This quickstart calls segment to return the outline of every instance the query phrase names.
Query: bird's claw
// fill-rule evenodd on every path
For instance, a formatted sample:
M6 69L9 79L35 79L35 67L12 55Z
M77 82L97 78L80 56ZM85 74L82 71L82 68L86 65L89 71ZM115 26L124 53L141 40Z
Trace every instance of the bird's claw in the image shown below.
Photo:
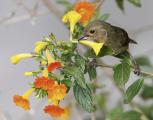
M139 65L137 65L139 64L135 65L134 71L134 75L135 74L139 76L141 73L141 71Z
M89 61L89 66L94 67L98 66L97 65L96 59L93 59L90 63Z

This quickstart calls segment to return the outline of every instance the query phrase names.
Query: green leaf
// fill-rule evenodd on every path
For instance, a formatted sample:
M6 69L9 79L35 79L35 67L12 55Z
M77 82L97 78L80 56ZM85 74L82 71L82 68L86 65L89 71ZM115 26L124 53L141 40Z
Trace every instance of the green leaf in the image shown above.
M137 7L141 7L141 0L128 0L128 1Z
M147 99L151 99L152 98L153 100L153 86L146 85L145 84L141 93L142 98Z
M93 105L93 100L91 95L92 95L91 91L88 86L85 88L87 89L85 89L81 87L76 83L75 84L73 88L74 95L76 100L82 107L82 108L88 112L94 112L95 110L94 103Z
M117 6L122 10L124 10L124 0L116 0Z
M65 67L64 69L64 73L65 73L73 77L78 84L79 85L83 88L86 88L85 77L84 79L84 74L80 68L75 66L71 67Z
M145 105L144 107L144 105L140 107L142 111L146 116L148 119L149 120L153 120L153 104L151 105Z
M47 96L47 92L45 90L39 88L35 89L34 93L35 91L35 96L40 99L41 98L45 98L43 97Z
M139 113L135 111L130 111L122 113L120 119L118 120L141 120L141 113Z
M97 77L97 72L95 67L89 66L87 70L89 75L90 80L95 80Z
M130 75L131 70L130 69L130 65L127 63L123 61L122 63L117 65L117 67L116 65L114 69L114 73L113 77L115 81L115 82L119 87L123 87L128 80Z
M126 51L122 53L115 56L116 57L123 60L124 61L125 61L130 64L132 64L132 63L129 52Z
M108 13L103 14L100 18L100 20L105 21L110 17L110 14Z
M144 80L144 78L142 78L136 81L131 85L129 86L125 94L124 100L124 104L125 102L126 104L132 101L133 98L137 95L141 88L143 84Z
M123 113L123 109L121 107L117 107L113 109L108 113L107 118L109 120L121 120L119 119L122 113Z
M78 67L80 67L83 72L85 69L85 64L86 66L85 61L85 60L82 56L78 55L75 56L75 61Z
M142 57L138 57L135 59L137 63L141 66L150 66L148 67L152 66L150 61L148 57L144 56L140 56Z
M66 6L71 6L71 3L69 1L65 0L57 0L57 3L62 4Z
M71 87L72 86L72 82L71 81L66 79L67 80L62 80L61 83L66 85L67 87Z

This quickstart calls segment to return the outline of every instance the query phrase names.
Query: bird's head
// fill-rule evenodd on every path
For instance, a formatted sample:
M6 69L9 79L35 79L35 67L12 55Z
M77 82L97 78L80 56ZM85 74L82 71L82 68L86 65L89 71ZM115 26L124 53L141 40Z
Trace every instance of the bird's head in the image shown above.
M90 23L85 27L85 28L83 32L83 36L81 38L80 36L79 42L85 45L89 46L93 48L97 56L99 52L105 42L107 38L107 32L104 28L103 26L103 22L101 21L94 21Z
M83 34L81 38L78 40L84 40L93 41L99 43L104 43L106 41L107 37L107 32L104 28L104 25L102 21L94 21L90 23L85 27L85 28L83 32Z

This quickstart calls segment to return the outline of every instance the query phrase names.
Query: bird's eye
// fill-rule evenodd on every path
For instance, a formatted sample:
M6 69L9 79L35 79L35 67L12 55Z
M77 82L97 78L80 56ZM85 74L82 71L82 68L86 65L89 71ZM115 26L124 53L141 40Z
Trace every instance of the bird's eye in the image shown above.
M95 30L90 30L90 33L93 34L95 33Z

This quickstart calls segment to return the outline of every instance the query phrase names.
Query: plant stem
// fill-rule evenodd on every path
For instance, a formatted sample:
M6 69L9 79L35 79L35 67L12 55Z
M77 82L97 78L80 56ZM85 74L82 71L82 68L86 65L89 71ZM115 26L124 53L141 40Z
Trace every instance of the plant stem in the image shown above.
M153 78L153 73L151 73L144 71L141 70L140 74L143 76ZM100 61L100 63L95 64L100 67L112 68L113 70L114 66L110 65L108 65ZM133 70L135 69L131 66L131 67Z

